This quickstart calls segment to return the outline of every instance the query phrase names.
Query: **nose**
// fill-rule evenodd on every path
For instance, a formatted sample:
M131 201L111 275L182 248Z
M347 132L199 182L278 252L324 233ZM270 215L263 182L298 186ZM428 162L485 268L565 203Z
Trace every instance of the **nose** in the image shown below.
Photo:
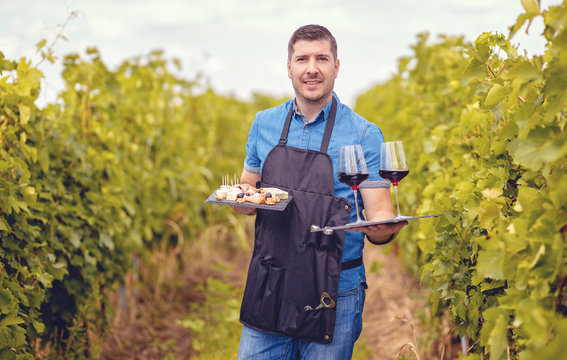
M317 65L315 59L310 59L310 60L307 65L307 71L306 69L307 74L316 74L318 71Z

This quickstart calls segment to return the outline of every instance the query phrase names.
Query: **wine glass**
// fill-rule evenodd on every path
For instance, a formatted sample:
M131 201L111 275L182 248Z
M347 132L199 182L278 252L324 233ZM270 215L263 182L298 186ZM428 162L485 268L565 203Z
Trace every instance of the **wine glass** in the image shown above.
M367 179L369 175L365 159L363 153L361 145L357 144L358 145L350 145L341 147L339 154L339 168L338 177L340 181L351 187L354 193L354 199L356 208L357 222L361 222L358 208L357 191L360 184Z
M393 141L391 142L385 142L381 144L380 161L380 168L379 172L380 176L389 181L394 186L396 195L397 213L396 218L405 218L401 214L399 205L398 192L398 183L409 173L409 169L404 151L402 141Z

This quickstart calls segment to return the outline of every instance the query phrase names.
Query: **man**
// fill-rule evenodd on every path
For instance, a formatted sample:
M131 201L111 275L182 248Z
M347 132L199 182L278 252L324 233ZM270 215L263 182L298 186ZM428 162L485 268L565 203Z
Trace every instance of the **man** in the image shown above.
M359 186L366 220L376 221L394 218L388 182L378 176L380 144L384 141L380 130L339 102L333 90L340 66L335 39L327 29L318 25L307 25L296 30L289 41L287 67L296 98L279 106L258 113L250 131L241 182L261 187L275 186L288 190L292 198L284 211L258 210L234 206L237 212L247 215L256 214L255 243L241 310L241 321L244 325L239 350L239 359L350 359L354 344L362 329L362 313L366 287L362 252L365 235L373 244L389 243L407 222L354 228L348 232L336 231L331 234L309 231L311 225L324 226L342 225L356 220L353 190L338 181L338 150L343 145L361 144L369 171L369 178Z

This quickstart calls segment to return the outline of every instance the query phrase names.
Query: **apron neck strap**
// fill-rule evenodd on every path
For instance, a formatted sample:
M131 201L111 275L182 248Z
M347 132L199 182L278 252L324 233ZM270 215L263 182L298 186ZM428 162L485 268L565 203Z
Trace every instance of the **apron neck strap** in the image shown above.
M326 153L330 140L335 120L337 105L336 99L333 97L330 111L328 117L324 135L322 141L320 151ZM287 115L285 123L280 137L279 144L284 145L287 143L287 139L293 113L293 103Z

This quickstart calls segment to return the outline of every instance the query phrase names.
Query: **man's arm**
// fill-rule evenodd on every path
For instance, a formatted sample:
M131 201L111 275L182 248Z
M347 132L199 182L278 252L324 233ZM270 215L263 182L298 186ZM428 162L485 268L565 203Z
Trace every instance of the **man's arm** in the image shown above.
M253 173L243 170L240 181L241 184L247 184L255 187L257 182L260 181L261 177L260 174ZM256 209L251 207L235 206L231 206L235 211L243 215L252 215L256 214Z
M259 173L253 173L246 170L243 170L240 180L241 185L242 184L247 184L256 187L256 182L260 181L261 177Z
M389 188L361 188L359 191L363 199L366 217L368 221L379 221L391 219L395 217ZM377 244L384 244L390 242L396 236L400 229L407 225L407 220L392 224L384 224L358 228L353 228L346 231L359 231L364 233L370 242Z

